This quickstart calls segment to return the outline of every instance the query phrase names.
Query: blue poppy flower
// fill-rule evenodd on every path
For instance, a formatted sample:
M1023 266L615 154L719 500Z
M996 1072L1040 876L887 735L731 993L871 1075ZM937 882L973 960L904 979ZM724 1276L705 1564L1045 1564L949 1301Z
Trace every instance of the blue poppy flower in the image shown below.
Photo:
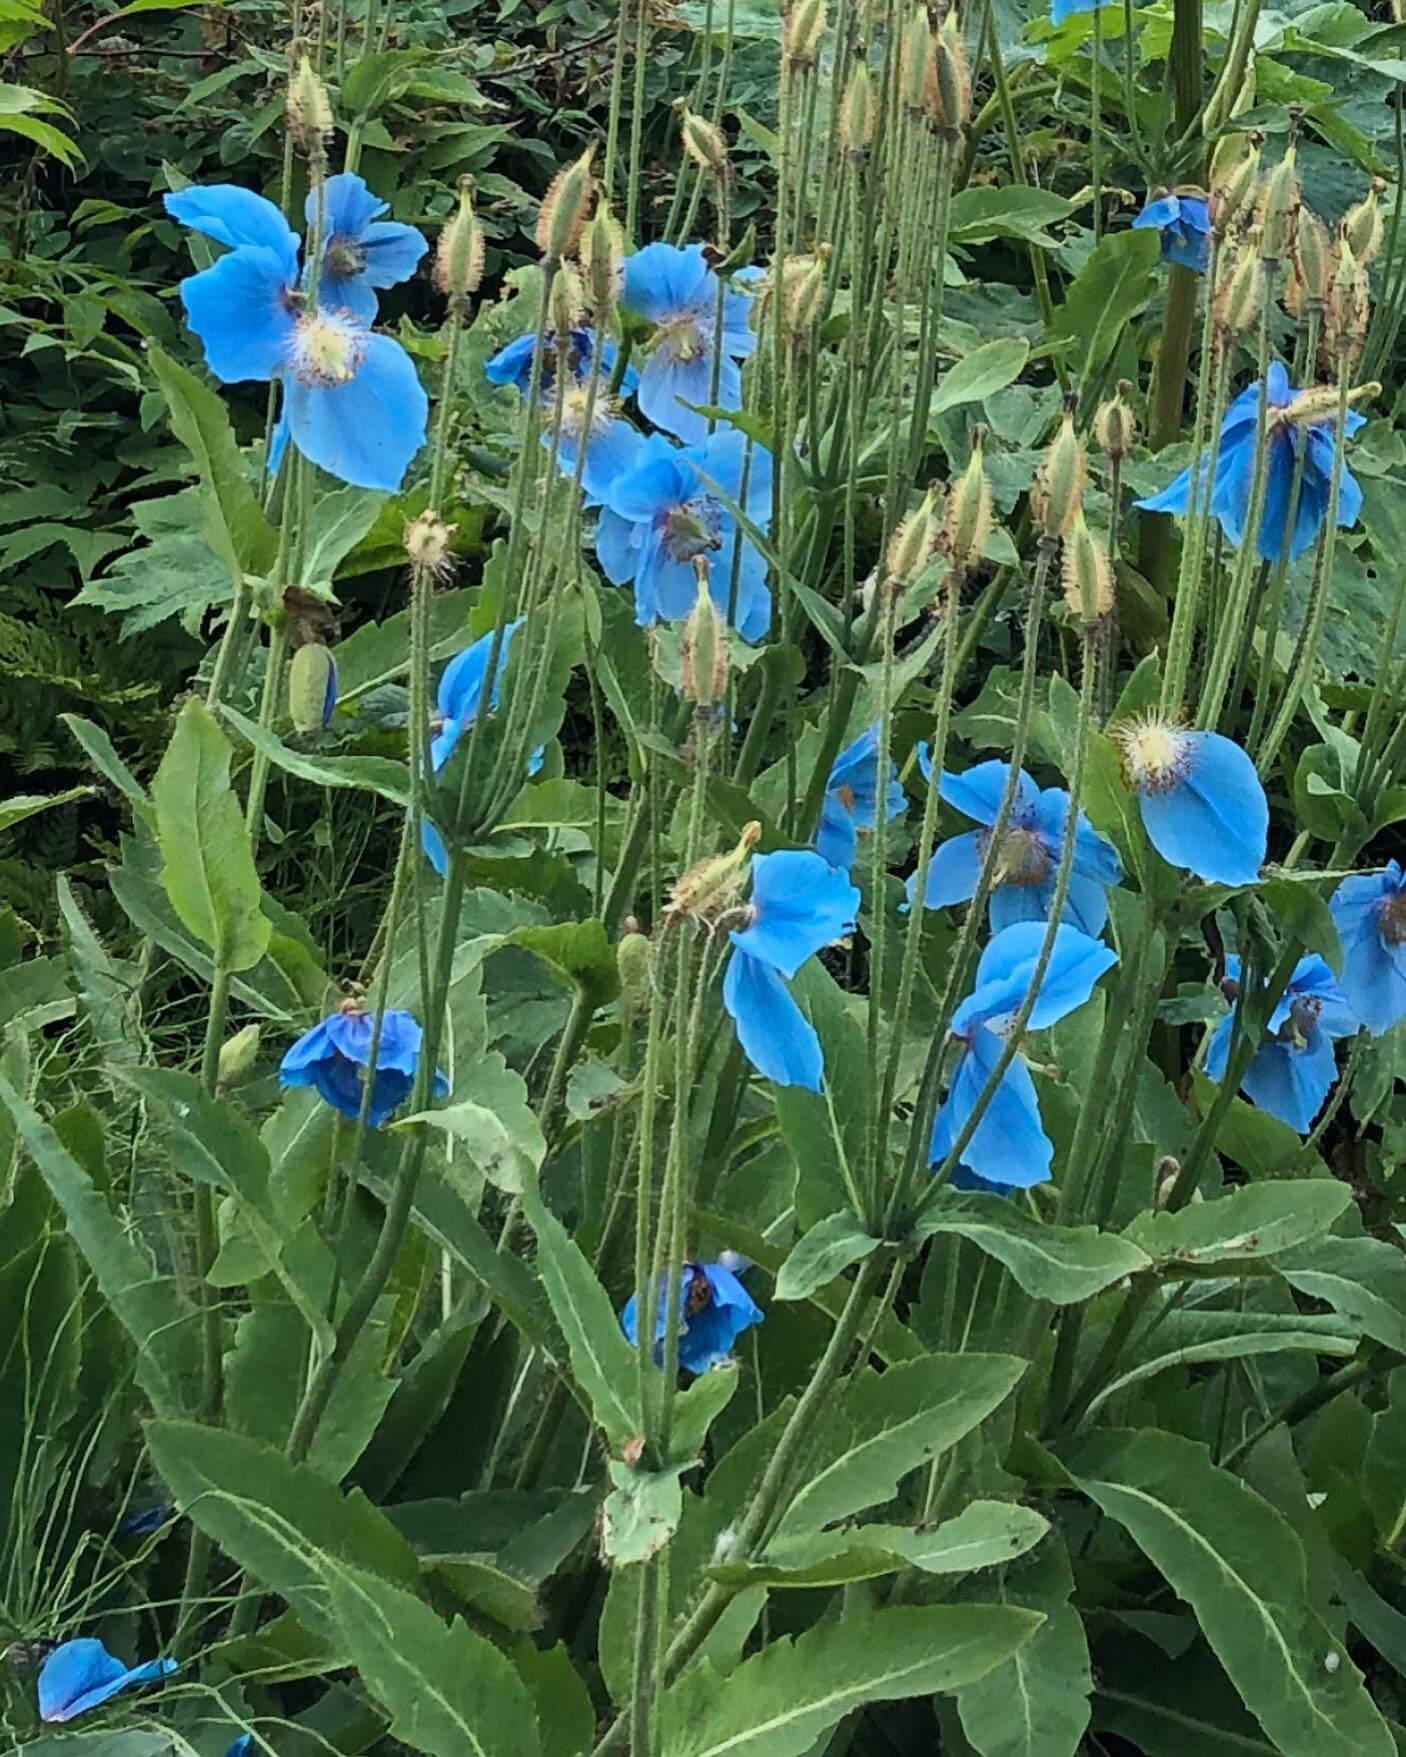
M451 659L440 679L436 697L439 724L430 744L431 768L437 774L454 752L466 727L477 717L482 703L484 682L495 634L491 629ZM517 619L505 625L488 702L488 712L495 712L499 704L502 680L506 672L511 642L523 619ZM421 824L422 848L441 877L447 871L447 851L439 829L426 817ZM527 767L528 776L537 774L544 760L544 747L539 747L530 754Z
M389 205L372 194L363 180L354 173L343 172L326 179L323 197L323 261L319 291L319 302L351 312L369 326L377 315L376 291L410 279L428 247L425 237L412 225L380 219ZM317 193L311 190L306 198L305 215L310 231L317 221Z
M959 1163L948 1181L948 1187L958 1192L996 1195L1003 1198L1011 1196L1016 1186L983 1178Z
M1116 0L1051 0L1050 19L1052 24L1058 26L1071 17L1081 13L1097 10L1101 6L1114 4Z
M684 618L696 602L695 558L708 558L710 592L721 614L726 615L737 572L734 626L746 641L759 641L769 628L771 610L764 558L717 496L720 490L763 532L769 527L772 487L772 454L732 429L679 449L658 433L643 442L635 466L606 485L596 537L597 554L603 571L614 584L634 583L637 622L642 626Z
M1343 965L1340 986L1356 1019L1373 1035L1384 1034L1406 1016L1406 876L1394 859L1380 871L1352 876L1343 881L1330 901L1330 911L1342 945Z
M173 1516L173 1508L159 1505L130 1513L123 1518L116 1527L115 1535L119 1537L151 1534L162 1528Z
M1203 274L1208 266L1211 226L1208 200L1204 196L1182 192L1150 198L1142 211L1132 222L1133 229L1155 229L1160 233L1162 259Z
M557 443L557 464L563 475L574 477L583 439L586 447L581 480L587 504L600 504L608 485L638 462L643 440L632 424L618 417L610 391L610 376L618 352L609 340L602 346L602 369L592 397L590 382L595 339L589 328L573 330L564 346L555 335L546 339L539 385L541 400L553 417L540 434L541 445L550 450L557 398L557 369L565 370L568 379L561 397L561 423ZM484 365L485 374L495 385L513 385L525 396L530 388L536 335L530 332L510 343ZM621 387L628 392L638 380L638 374L627 368Z
M1288 559L1294 560L1315 541L1327 515L1334 458L1335 417L1317 401L1304 407L1320 411L1315 418L1295 417L1296 401L1307 394L1293 391L1282 363L1274 362L1267 371L1268 422L1267 437L1268 457L1264 505L1256 541L1258 556L1272 562L1282 559L1287 534ZM1231 402L1223 418L1209 508L1229 541L1237 548L1243 543L1253 479L1258 419L1259 384L1257 380ZM1159 494L1135 503L1144 510L1185 515L1190 501L1191 473L1188 468ZM1362 505L1361 488L1344 463L1341 471L1337 524L1344 529L1356 524ZM1296 457L1305 458L1293 527L1286 533ZM1364 424L1364 417L1348 409L1344 432L1350 437ZM1202 485L1210 458L1202 458L1200 468Z
M62 1643L49 1654L40 1670L37 1684L40 1719L52 1723L66 1722L102 1704L127 1687L160 1679L177 1670L177 1661L164 1657L132 1667L123 1666L97 1638L79 1638Z
M637 390L638 407L654 425L691 445L707 438L708 420L686 404L740 410L742 383L740 361L752 355L756 339L749 326L751 300L748 294L724 291L719 329L719 279L708 265L702 244L681 247L656 241L626 260L621 303L656 326ZM717 390L712 385L716 364Z
M1267 853L1268 803L1252 760L1237 744L1217 733L1188 729L1155 715L1114 727L1112 735L1122 748L1127 773L1137 795L1144 828L1153 847L1170 865L1185 868L1207 882L1238 886L1254 883Z
M371 1052L375 1019L354 1002L347 1003L306 1032L286 1053L280 1065L280 1083L286 1087L312 1087L328 1103L348 1118L357 1119L361 1109L364 1078ZM379 1128L411 1093L420 1056L423 1029L409 1011L392 1008L385 1010L372 1085L369 1121ZM434 1096L445 1097L449 1089L447 1077L437 1069L434 1078Z
M1268 1022L1268 1039L1257 1049L1241 1081L1239 1089L1259 1107L1304 1135L1309 1132L1337 1076L1334 1039L1355 1034L1358 1022L1324 959L1312 954L1298 963L1287 987ZM1203 1064L1208 1077L1220 1084L1226 1074L1235 1014L1228 1012L1212 1029ZM1233 955L1226 958L1226 980L1232 987L1240 982L1241 961Z
M878 818L878 726L871 726L837 756L828 779L815 846L818 853L833 866L849 868L855 860L858 830L873 830ZM897 766L890 761L884 804L884 823L904 813L907 800L897 777Z
M236 245L211 267L181 281L180 291L190 327L201 341L208 369L222 382L279 380L285 398L269 462L275 467L287 437L313 463L350 485L395 492L425 440L428 402L409 354L391 337L375 334L355 311L326 304L307 310L299 289L298 240L276 208L245 191L215 186L166 196L168 211L197 229Z
M1046 931L1044 922L1020 921L993 935L978 963L975 989L954 1012L951 1030L964 1044L946 1096L935 1118L930 1147L930 1161L939 1165L948 1156L1001 1057L1011 1022L1029 991ZM1024 1188L1049 1180L1054 1148L1043 1128L1033 1077L1019 1054L1007 1066L958 1163L988 1184ZM1112 948L1066 924L1057 926L1051 954L1026 1028L1046 1029L1087 1001L1100 977L1118 961Z
M764 1314L747 1293L737 1276L720 1263L706 1264L685 1263L679 1289L680 1329L678 1339L679 1366L698 1375L729 1358L740 1332L763 1321ZM656 1325L655 1361L661 1363L666 1326L667 1278L661 1278ZM638 1343L637 1298L632 1294L621 1313L621 1326L632 1345Z
M782 851L753 858L750 924L730 934L733 949L724 978L722 1002L734 1021L741 1046L758 1072L780 1085L798 1085L817 1092L821 1090L824 1058L818 1036L785 986L802 964L822 947L852 931L861 896L844 872L810 851Z
M235 1738L225 1752L224 1757L247 1757L252 1748L253 1735L248 1731Z
M1070 806L1069 792L1060 788L1042 789L1021 769L989 895L989 921L996 932L1017 921L1046 921L1052 904ZM958 774L944 772L939 781L940 798L987 828L951 837L936 847L929 863L924 901L929 909L967 902L975 893L1009 775L1010 763L994 758ZM1076 820L1074 855L1061 919L1092 937L1100 934L1108 917L1107 889L1122 881L1121 863L1114 847L1094 829L1081 809ZM925 745L917 751L923 776L931 781L931 757ZM917 873L906 883L910 906L916 894Z

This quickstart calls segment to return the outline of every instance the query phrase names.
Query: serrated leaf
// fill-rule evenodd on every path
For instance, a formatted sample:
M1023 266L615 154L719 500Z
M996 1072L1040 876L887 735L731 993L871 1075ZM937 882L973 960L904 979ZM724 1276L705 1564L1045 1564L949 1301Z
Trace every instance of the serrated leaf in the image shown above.
M1306 1242L1326 1232L1351 1203L1351 1191L1344 1185L1325 1178L1248 1184L1213 1200L1195 1203L1175 1212L1161 1211L1138 1216L1125 1230L1123 1235L1161 1266L1189 1269L1262 1259Z
M1303 1546L1286 1519L1242 1481L1212 1463L1206 1447L1167 1431L1114 1429L1067 1448L1062 1457L1080 1487L1109 1517L1118 1521L1197 1616L1203 1633L1243 1698L1283 1757L1394 1757L1395 1743L1346 1651L1319 1618L1310 1599Z
M675 1460L690 1460L700 1452L712 1423L732 1399L740 1379L740 1369L734 1361L723 1361L702 1372L675 1400L670 1449Z
M620 1565L643 1562L658 1553L673 1538L682 1514L681 1472L690 1467L691 1460L670 1465L659 1471L644 1470L614 1459L608 1465L613 1488L603 1504L602 1549L607 1558Z
M1298 1291L1328 1304L1352 1329L1406 1355L1406 1260L1401 1250L1379 1239L1365 1238L1321 1238L1317 1243L1286 1253L1274 1261L1273 1268ZM1350 1201L1351 1197L1346 1185L1333 1185Z
M965 1238L1007 1267L1022 1289L1033 1297L1059 1305L1071 1304L1091 1298L1116 1282L1149 1266L1149 1258L1134 1242L1091 1226L1067 1227L1040 1223L1004 1198L980 1193L945 1192L921 1217L915 1230L919 1238L948 1233Z
M806 1232L789 1254L776 1278L775 1295L778 1300L799 1300L831 1281L846 1268L868 1256L882 1242L867 1231L851 1212L843 1211L827 1217Z

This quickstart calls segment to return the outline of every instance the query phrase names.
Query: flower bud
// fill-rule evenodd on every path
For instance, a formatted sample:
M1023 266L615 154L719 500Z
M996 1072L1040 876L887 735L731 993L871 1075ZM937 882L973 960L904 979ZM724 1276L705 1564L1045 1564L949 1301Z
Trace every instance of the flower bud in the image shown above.
M252 1070L257 1059L260 1041L260 1025L252 1022L236 1032L221 1045L218 1056L217 1081L221 1090L232 1087L243 1081Z
M783 303L782 323L783 333L794 343L811 337L818 323L824 306L827 288L827 264L829 245L817 246L817 255L789 259L783 278Z
M1090 532L1081 511L1076 514L1072 528L1064 539L1062 562L1064 598L1072 613L1086 623L1095 622L1108 615L1114 605L1111 572L1105 545Z
M1366 197L1349 209L1342 221L1342 237L1350 248L1358 264L1365 268L1377 257L1383 241L1384 225L1380 209L1379 196L1386 186L1382 179L1374 178Z
M927 101L933 52L932 35L925 10L919 6L912 14L903 32L900 48L899 82L901 101L909 113L921 113Z
M901 587L912 583L923 573L935 550L940 531L937 512L940 489L935 485L929 488L920 506L901 521L891 536L886 555L886 578L893 584Z
M1048 538L1062 537L1070 528L1081 507L1087 476L1087 463L1084 448L1074 429L1072 410L1066 407L1059 431L1046 451L1039 467L1031 500L1031 510L1042 535Z
M580 276L570 263L562 263L553 278L549 302L550 326L557 338L559 347L580 326L584 313L584 291Z
M451 298L465 298L479 289L484 267L484 237L472 207L472 193L469 179L461 182L458 209L442 229L437 247L434 274L439 290Z
M428 509L405 525L402 541L412 568L426 572L435 578L444 579L452 575L454 567L449 545L456 526L448 525L433 511Z
M594 146L590 146L579 158L556 174L542 202L536 232L536 242L546 261L560 263L574 250L583 227L592 192Z
M653 948L650 939L639 931L637 925L624 933L616 947L616 961L623 1008L628 1019L638 1020L648 1012L653 978Z
M1157 1160L1154 1169L1154 1180L1156 1189L1155 1206L1160 1210L1165 1209L1177 1184L1181 1168L1180 1161L1170 1155L1164 1155Z
M686 700L700 709L711 709L724 700L731 658L725 621L716 608L709 587L709 566L706 557L695 558L696 601L683 623L680 646L681 692Z
M1214 306L1215 321L1225 334L1241 333L1252 326L1258 317L1263 303L1265 280L1263 261L1251 237L1221 278L1215 294Z
M1359 264L1346 240L1340 238L1337 249L1337 259L1326 307L1321 357L1335 373L1338 360L1345 358L1350 368L1355 365L1364 344L1370 317L1370 290L1367 270Z
M1100 448L1113 462L1119 462L1129 455L1135 446L1137 437L1137 421L1128 399L1131 383L1121 379L1117 384L1115 397L1103 403L1097 411L1094 420L1094 434Z
M825 0L797 0L782 13L782 41L784 58L792 68L810 67L814 64L819 45L827 25Z
M716 174L726 171L728 164L728 146L724 135L715 124L690 109L685 99L679 97L674 104L679 113L682 138L686 153L701 168Z
M955 9L948 13L934 39L929 99L934 121L950 138L957 136L969 120L971 105L971 76L965 46Z
M685 915L707 919L731 907L744 885L752 851L761 837L761 825L755 821L745 826L734 850L727 854L708 857L698 863L675 882L670 896L669 913L674 916Z
M876 129L876 105L871 74L866 63L861 60L855 63L842 101L839 120L839 138L844 151L854 154L865 153L871 148Z
M949 559L953 570L959 574L967 573L979 562L992 524L991 492L984 465L985 427L973 428L971 454L968 464L949 494L941 530L939 545Z
M337 695L336 667L329 649L320 643L302 645L294 652L288 671L289 711L295 730L301 733L311 733L322 729L329 723L336 705Z
M1331 247L1326 227L1316 214L1305 205L1300 210L1291 249L1291 258L1302 300L1312 303L1320 303L1326 299L1332 264Z
M304 156L309 158L322 155L333 131L333 117L326 87L314 69L310 59L305 52L300 57L289 83L286 99L286 109L289 131L295 145Z
M1210 189L1210 213L1216 234L1222 238L1247 206L1258 179L1261 136L1257 133L1236 133L1222 136L1212 157L1209 181Z
M606 200L603 196L597 203L594 215L582 235L579 252L587 297L592 313L598 316L609 311L619 297L623 287L624 267L624 230L615 219Z
M1300 187L1296 164L1296 148L1290 144L1283 158L1263 179L1258 214L1261 258L1266 262L1278 262L1286 256L1293 245L1301 203Z

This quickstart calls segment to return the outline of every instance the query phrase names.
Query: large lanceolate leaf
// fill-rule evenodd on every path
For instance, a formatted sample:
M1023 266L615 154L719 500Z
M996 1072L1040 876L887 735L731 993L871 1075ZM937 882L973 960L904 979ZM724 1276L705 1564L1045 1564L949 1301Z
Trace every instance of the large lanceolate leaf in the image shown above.
M835 1399L808 1463L806 1477L778 1528L780 1535L811 1531L891 1498L907 1473L942 1453L999 1406L1018 1381L1027 1363L1007 1355L932 1355L891 1368L881 1375L869 1371L852 1377Z
M1346 1652L1320 1619L1309 1598L1305 1557L1299 1539L1285 1519L1244 1482L1211 1463L1206 1447L1166 1431L1111 1430L1067 1449L1064 1460L1079 1485L1109 1517L1120 1522L1182 1600L1191 1606L1207 1639L1244 1701L1284 1757L1393 1757L1395 1742Z
M965 1238L1004 1265L1028 1295L1062 1305L1089 1299L1120 1279L1150 1265L1146 1253L1135 1244L1115 1234L1103 1233L1093 1226L1071 1227L1041 1224L1003 1198L991 1195L953 1193L943 1198L922 1216L917 1229L921 1235L950 1234Z
M380 1577L326 1560L322 1570L334 1621L354 1664L372 1693L392 1715L392 1733L398 1740L433 1757L537 1757L540 1748L533 1700L510 1660L490 1642L457 1619L448 1624L420 1599Z
M198 1382L197 1314L173 1279L159 1274L126 1223L114 1212L83 1166L70 1154L53 1130L1 1076L0 1101L9 1111L18 1132L63 1213L67 1230L93 1273L103 1299L136 1345L135 1373L137 1381L159 1414L176 1415L195 1408Z
M213 951L215 964L235 973L252 968L268 949L272 928L261 909L261 891L242 814L230 782L231 748L209 711L197 697L187 700L151 787L163 863L163 882L171 904L184 927Z
M1037 1614L1016 1608L975 1605L953 1608L894 1607L864 1612L812 1630L794 1640L778 1639L723 1680L706 1662L690 1671L667 1693L661 1706L662 1757L804 1757L827 1730L852 1711L868 1703L951 1690L974 1681L1008 1658L1041 1624Z
M1350 1328L1401 1353L1406 1353L1406 1259L1399 1248L1378 1239L1366 1238L1324 1238L1277 1258L1272 1266L1298 1291L1328 1304Z
M153 1466L191 1520L265 1587L281 1595L309 1626L326 1634L337 1625L327 1606L327 1570L343 1564L413 1589L421 1574L413 1551L386 1517L358 1489L345 1493L310 1465L294 1465L272 1446L231 1433L186 1422L156 1421L146 1429Z
M1190 1272L1215 1267L1218 1274L1239 1262L1255 1261L1300 1245L1326 1232L1351 1203L1351 1193L1346 1185L1326 1178L1248 1184L1216 1200L1193 1204L1175 1212L1162 1211L1141 1215L1126 1229L1125 1237L1166 1268Z

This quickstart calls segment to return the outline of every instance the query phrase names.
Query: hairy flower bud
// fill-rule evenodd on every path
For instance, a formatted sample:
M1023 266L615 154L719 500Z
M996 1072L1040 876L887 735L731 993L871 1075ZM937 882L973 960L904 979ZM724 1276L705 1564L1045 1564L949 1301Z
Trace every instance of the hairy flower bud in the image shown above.
M941 530L939 544L957 574L968 573L979 561L992 524L991 492L984 465L985 427L978 426L972 430L970 461L949 494Z
M727 854L711 856L699 862L675 882L670 896L669 913L673 916L685 915L705 919L711 918L731 907L739 896L745 881L751 854L761 836L761 824L752 821L744 827L736 847Z
M839 120L839 139L846 152L855 154L866 153L872 145L876 129L877 112L872 77L866 63L861 60L856 62L851 72L841 105Z
M1085 450L1074 429L1072 410L1066 407L1059 430L1042 458L1031 498L1031 511L1042 535L1048 538L1062 537L1068 532L1080 510L1087 477L1087 464Z
M445 579L452 575L454 567L449 545L456 526L446 524L433 510L426 510L405 525L402 541L412 568L423 571L438 579Z
M1128 400L1128 394L1132 388L1129 380L1119 380L1114 398L1104 402L1097 410L1094 420L1094 435L1100 448L1113 462L1119 462L1128 456L1135 446L1138 432L1136 416Z
M683 623L680 646L681 692L686 700L700 709L712 709L724 699L731 660L726 623L718 611L709 589L709 566L706 557L695 558L696 601Z
M1223 237L1246 208L1256 185L1259 172L1261 136L1256 132L1224 135L1219 142L1212 157L1209 180L1211 220L1217 235Z
M1111 570L1105 545L1089 529L1080 510L1064 540L1062 563L1063 594L1069 609L1085 623L1094 623L1110 613L1114 605Z
M622 292L624 272L624 231L613 215L603 195L598 201L593 217L582 234L579 252L588 302L593 313L598 316L609 311Z
M793 69L813 66L827 23L825 0L795 0L782 15L782 41L784 58Z
M1265 262L1278 262L1288 254L1293 245L1301 204L1301 194L1296 161L1296 148L1290 144L1281 162L1272 168L1263 180L1257 217L1260 235L1260 255Z
M562 262L575 248L587 214L593 187L592 165L595 150L592 145L577 159L557 173L549 187L540 209L536 232L537 244L547 262Z
M311 733L322 729L328 724L335 709L337 697L336 667L329 649L319 642L300 646L293 655L288 672L289 711L295 730L301 733Z
M921 113L927 103L933 53L932 35L925 10L920 7L914 11L903 32L900 45L899 86L902 103L910 113Z
M1304 302L1321 303L1326 298L1332 266L1331 248L1327 229L1319 217L1306 205L1300 209L1291 250L1291 257L1299 296Z
M261 1031L258 1023L251 1023L241 1028L221 1045L218 1056L217 1079L219 1088L228 1089L241 1083L253 1069L258 1055Z
M674 107L679 111L682 140L686 153L701 168L716 174L726 171L728 164L728 148L725 136L715 124L690 109L685 99L678 98Z
M550 325L557 338L567 338L580 325L584 312L584 291L580 276L572 264L562 263L553 279L549 302Z
M622 1006L628 1019L639 1020L648 1013L653 979L653 948L650 940L633 924L622 936L616 947L616 962L621 991Z
M929 101L935 124L951 138L955 138L969 121L971 106L971 79L965 44L955 11L948 13L934 39L929 92Z
M441 232L436 253L435 279L440 291L452 298L466 298L478 289L483 275L485 246L482 230L473 211L471 183L467 178L461 183L458 207Z
M1379 196L1386 188L1384 180L1374 177L1366 197L1349 209L1343 219L1341 234L1361 268L1369 266L1379 253L1384 238L1384 224L1380 208Z
M899 587L913 583L923 573L935 550L940 531L937 509L940 490L936 485L929 488L920 506L900 522L890 538L886 558L886 578Z
M1264 298L1265 278L1263 261L1252 236L1220 277L1214 298L1214 315L1216 323L1225 335L1242 333L1253 325L1259 315Z
M335 126L330 103L325 85L316 72L309 57L304 53L299 58L289 83L286 98L286 109L289 131L296 147L306 157L311 158L322 154Z
M1363 347L1370 318L1370 290L1367 270L1359 263L1346 240L1339 239L1335 266L1326 306L1322 343L1322 357L1329 370L1335 372L1339 359L1345 359L1350 369L1355 366Z

